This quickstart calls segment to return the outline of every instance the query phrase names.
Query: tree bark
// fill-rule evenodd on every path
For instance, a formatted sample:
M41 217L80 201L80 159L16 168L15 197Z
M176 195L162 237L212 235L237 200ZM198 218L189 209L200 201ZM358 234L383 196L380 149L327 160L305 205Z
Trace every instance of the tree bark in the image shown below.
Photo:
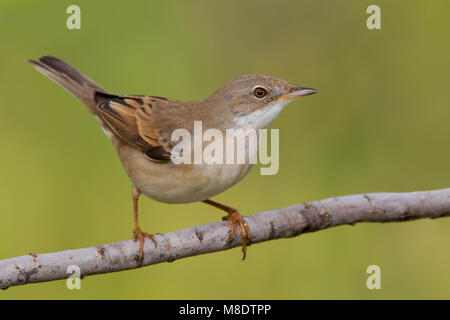
M202 254L230 249L241 244L241 237L236 235L233 239L229 222L222 221L188 228L170 233L155 235L157 246L150 240L145 240L143 261L140 265L137 259L139 244L130 240L92 247L37 255L32 253L24 256L0 260L0 289L6 289L12 286L63 279L67 279L71 274L67 272L70 265L80 269L81 278L86 276L121 271ZM279 209L258 213L245 217L251 231L251 242L256 243L281 238L295 237L303 233L312 232L336 226L361 222L394 222L428 218L438 218L450 216L450 188L438 190L406 193L384 193L364 194L329 198L322 200L302 203Z

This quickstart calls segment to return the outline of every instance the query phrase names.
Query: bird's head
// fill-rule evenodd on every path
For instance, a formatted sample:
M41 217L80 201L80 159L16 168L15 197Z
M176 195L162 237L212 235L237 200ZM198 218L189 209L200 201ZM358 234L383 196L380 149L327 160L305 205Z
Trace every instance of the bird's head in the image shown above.
M284 80L273 77L261 75L244 75L229 81L208 98L212 104L224 106L230 113L236 126L247 128L265 128L273 121L287 104L300 97L317 93L317 90L310 88L294 86Z

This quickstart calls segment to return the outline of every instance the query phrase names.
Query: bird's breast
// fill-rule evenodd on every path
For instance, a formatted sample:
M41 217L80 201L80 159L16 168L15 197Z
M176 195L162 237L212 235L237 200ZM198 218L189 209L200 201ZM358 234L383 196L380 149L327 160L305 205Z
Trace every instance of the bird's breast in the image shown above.
M162 163L154 162L145 157L141 152L126 145L121 145L117 150L126 171L135 186L145 195L157 201L168 203L187 203L201 201L209 198L224 191L232 186L246 176L253 164L184 164Z

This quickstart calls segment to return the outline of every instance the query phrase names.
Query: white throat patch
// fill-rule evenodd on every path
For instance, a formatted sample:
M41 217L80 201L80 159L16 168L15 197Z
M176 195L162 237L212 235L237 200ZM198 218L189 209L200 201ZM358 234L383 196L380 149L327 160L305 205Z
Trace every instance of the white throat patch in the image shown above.
M278 101L269 105L262 109L257 110L249 114L236 117L234 121L237 126L243 128L257 128L255 129L265 128L278 116L281 111L290 101Z

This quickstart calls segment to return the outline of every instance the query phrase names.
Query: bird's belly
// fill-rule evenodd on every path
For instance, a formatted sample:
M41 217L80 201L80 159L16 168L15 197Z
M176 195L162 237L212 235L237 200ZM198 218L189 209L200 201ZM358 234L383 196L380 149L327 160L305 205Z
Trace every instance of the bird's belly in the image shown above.
M172 163L160 163L154 162L146 158L141 152L125 146L125 147L118 149L119 155L130 178L135 186L145 195L157 201L168 203L185 203L201 201L220 193L232 186L243 178L248 173L251 168L252 164L193 164L189 165L185 164L176 165Z

